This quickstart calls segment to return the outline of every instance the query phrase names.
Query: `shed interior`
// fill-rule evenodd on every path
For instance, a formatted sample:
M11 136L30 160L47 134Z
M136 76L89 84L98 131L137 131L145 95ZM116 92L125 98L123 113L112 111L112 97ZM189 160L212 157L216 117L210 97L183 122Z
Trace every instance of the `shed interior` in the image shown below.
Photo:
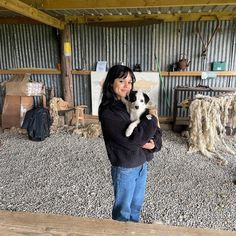
M221 90L232 91L236 89L236 0L230 0L171 0L167 1L137 0L133 1L121 0L86 1L66 0L0 0L0 81L2 85L0 91L0 121L4 114L4 102L6 102L6 91L4 84L15 76L30 75L30 80L44 85L47 99L51 96L62 98L72 107L85 106L85 113L92 119L97 119L92 114L92 85L91 72L96 71L97 61L106 61L106 69L117 63L122 63L132 68L136 65L140 65L142 72L159 72L158 80L160 84L158 104L157 108L161 122L166 123L185 124L188 110L184 109L177 109L177 101L182 101L194 95L192 91L200 87L203 94L207 94ZM89 235L99 232L104 233L104 221L107 226L107 235L113 235L113 222L109 221L73 219L69 217L65 218L67 226L62 230L61 226L65 221L54 216L37 216L39 224L36 228L31 213L13 213L0 211L6 223L0 226L1 230L7 234L23 232L45 234L50 227L56 232L63 234L69 231L76 233L80 231ZM156 235L179 235L182 231L182 235L234 235L229 232L194 229L190 230L154 225L138 225L140 232L132 225L127 226L116 222L115 226L116 230L120 229L125 235L129 229L136 234L156 233ZM11 103L7 108L16 116L20 116L19 106L24 102L28 108L34 103L40 102L41 94L29 96L22 96L10 97ZM70 227L71 220L82 227ZM16 86L13 90L19 92L20 88ZM177 98L176 91L180 91Z
M192 87L201 86L221 88L236 88L236 23L235 19L236 5L233 0L223 1L216 0L212 1L185 1L181 0L165 2L145 1L69 1L31 0L20 1L0 1L0 42L0 83L9 80L13 75L30 73L32 81L43 83L47 89L56 97L61 97L73 106L87 105L86 114L92 114L92 89L91 72L96 70L97 61L107 61L107 69L114 64L122 63L133 68L138 64L143 72L160 72L159 80L160 84L158 107L158 112L162 122L172 122L174 115L174 90L177 86ZM209 76L203 79L202 73L215 70L213 78ZM181 119L185 119L187 111L182 110L176 115ZM4 93L1 89L0 109L3 110ZM185 93L181 95L183 100L190 95ZM65 56L65 49L70 51L69 56Z

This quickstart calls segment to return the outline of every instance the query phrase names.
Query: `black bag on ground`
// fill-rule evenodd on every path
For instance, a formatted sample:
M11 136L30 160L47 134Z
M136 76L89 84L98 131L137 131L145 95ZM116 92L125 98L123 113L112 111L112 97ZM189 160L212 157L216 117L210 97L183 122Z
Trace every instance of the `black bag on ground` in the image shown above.
M35 141L42 141L47 137L49 137L50 133L50 127L52 122L49 111L47 108L41 107L37 107L39 108L34 108L26 112L26 113L23 124L22 123L22 128L27 129L29 139Z

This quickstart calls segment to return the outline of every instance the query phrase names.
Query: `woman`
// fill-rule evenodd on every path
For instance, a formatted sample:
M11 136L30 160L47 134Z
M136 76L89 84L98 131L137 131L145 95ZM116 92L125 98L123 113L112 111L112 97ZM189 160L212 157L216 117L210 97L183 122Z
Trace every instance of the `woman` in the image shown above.
M128 139L125 135L125 131L131 122L130 118L125 106L120 99L127 96L133 88L135 77L131 69L122 65L115 65L109 69L108 73L104 82L102 92L102 100L99 109L99 119L101 123L103 135L108 156L112 166L111 171L114 189L114 195L115 199L112 212L112 219L122 221L131 221L138 222L140 218L140 214L144 199L147 174L147 161L150 161L153 157L153 153L156 149L154 140L152 139L155 135L157 128L157 120L155 116L149 115L143 119L140 123L134 130L132 134Z

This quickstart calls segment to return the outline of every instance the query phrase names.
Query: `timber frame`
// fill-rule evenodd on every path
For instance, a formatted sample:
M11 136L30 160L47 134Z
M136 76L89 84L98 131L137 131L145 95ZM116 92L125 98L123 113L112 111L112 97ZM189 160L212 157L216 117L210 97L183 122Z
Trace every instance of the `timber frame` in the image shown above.
M143 24L174 21L197 21L203 15L209 16L203 19L206 20L213 20L216 15L219 20L229 20L236 19L236 0L188 0L190 1L182 0L161 0L157 1L149 0L119 0L106 0L100 1L88 0L84 1L70 0L65 1L61 0L53 1L55 0L0 0L0 19L0 24L10 22L19 24L22 23L33 23L40 22L62 30L67 22L73 22L83 24L104 24L111 25L122 24ZM1 18L1 13L5 16Z
M3 1L5 0L0 0L0 6L17 13L19 13L34 20L44 23L59 29L64 29L64 27L65 23L62 21L43 12L38 10L35 8L28 5L21 1L17 0L11 0Z

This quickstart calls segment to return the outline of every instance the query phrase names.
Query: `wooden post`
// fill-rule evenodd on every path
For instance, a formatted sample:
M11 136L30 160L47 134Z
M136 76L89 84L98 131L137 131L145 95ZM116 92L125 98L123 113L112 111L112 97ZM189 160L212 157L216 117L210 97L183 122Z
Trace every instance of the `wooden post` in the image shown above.
M68 23L65 27L65 29L61 31L61 59L62 67L61 65L62 73L62 80L63 98L64 100L69 103L70 106L74 106L73 97L73 84L72 75L71 70L72 72L71 55L71 44L70 29Z

